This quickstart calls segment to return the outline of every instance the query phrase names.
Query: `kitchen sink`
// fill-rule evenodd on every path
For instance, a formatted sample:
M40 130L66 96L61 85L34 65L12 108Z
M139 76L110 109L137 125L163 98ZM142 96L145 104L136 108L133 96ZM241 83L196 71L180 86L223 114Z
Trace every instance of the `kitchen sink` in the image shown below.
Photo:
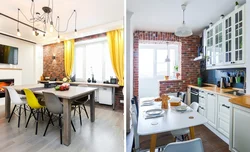
M225 93L234 95L239 96L245 95L246 94L240 91L237 90L233 91L223 92Z

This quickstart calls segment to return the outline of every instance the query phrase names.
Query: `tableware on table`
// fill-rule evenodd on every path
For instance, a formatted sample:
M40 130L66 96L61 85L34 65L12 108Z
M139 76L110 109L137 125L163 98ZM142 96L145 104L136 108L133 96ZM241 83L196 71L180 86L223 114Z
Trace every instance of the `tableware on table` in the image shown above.
M162 109L168 109L168 101L170 98L168 95L164 94L161 95L162 101Z
M146 113L148 115L161 115L164 111L161 109L149 109L151 110L147 110Z
M177 106L175 109L177 110L175 111L185 112L187 110L187 106L185 105L181 106Z
M145 100L147 101L143 101L141 105L142 106L149 106L154 105L154 102L151 100Z

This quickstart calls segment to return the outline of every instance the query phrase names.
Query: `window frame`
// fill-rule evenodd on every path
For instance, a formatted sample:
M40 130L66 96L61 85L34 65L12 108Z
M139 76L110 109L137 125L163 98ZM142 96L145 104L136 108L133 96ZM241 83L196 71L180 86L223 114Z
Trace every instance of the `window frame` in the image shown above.
M162 44L148 44L140 43L139 45L139 49L152 49L154 53L153 58L154 58L153 61L154 65L153 70L153 77L160 78L162 78L163 75L158 75L157 71L157 67L158 63L163 63L157 61L157 50L167 50L166 58L170 53L170 50L173 49L174 49L179 52L177 53L179 54L175 55L175 61L178 61L178 68L179 66L178 72L181 73L181 67L180 69L181 63L181 54L180 50L181 44L178 42L169 42L168 47L166 43ZM165 73L169 76L171 76L170 69L170 64L167 64L167 73ZM139 55L141 52L139 51ZM139 59L140 61L140 56ZM173 66L172 68L174 68ZM150 76L149 78L151 78ZM175 64L176 66L176 63Z
M102 53L104 53L102 56L102 80L97 80L97 82L102 81L102 82L106 80L105 78L106 76L106 56L110 55L108 54L110 53L105 53L105 47L104 49L105 42L108 46L108 41L107 37L100 37L102 38L97 38L89 40L86 40L78 42L75 43L75 52L77 48L83 48L83 66L83 78L78 78L76 77L76 81L85 82L86 82L89 77L86 77L87 73L87 66L86 68L87 63L86 56L87 54L86 49L86 45L89 45L97 43L101 43L103 46ZM73 68L75 76L76 76L76 58L75 57L74 64L74 68ZM111 67L113 70L112 64ZM75 54L76 56L76 53Z

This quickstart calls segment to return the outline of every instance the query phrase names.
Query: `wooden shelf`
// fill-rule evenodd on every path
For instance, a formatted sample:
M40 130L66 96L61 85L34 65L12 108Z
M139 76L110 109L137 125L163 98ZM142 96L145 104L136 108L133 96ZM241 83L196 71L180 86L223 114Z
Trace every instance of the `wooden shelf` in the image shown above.
M0 70L23 70L20 68L0 68Z

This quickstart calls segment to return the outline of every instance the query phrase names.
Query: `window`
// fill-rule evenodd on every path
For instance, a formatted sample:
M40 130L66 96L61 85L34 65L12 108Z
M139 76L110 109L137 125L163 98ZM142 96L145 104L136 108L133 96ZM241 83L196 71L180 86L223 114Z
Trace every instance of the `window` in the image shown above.
M169 44L168 46L165 44L140 44L139 51L139 77L158 77L158 76L162 78L167 75L171 77L171 78L175 78L175 71L174 66L176 65L180 66L179 46L177 43L175 44ZM165 62L165 60L167 56L170 58L170 62Z
M106 80L110 80L110 76L115 77L115 76L111 62L107 40L106 38L100 38L102 39L98 39L76 43L75 54L75 70L76 80L79 81L87 81L88 78L92 79L92 74L94 74L94 77L97 82L102 82Z

